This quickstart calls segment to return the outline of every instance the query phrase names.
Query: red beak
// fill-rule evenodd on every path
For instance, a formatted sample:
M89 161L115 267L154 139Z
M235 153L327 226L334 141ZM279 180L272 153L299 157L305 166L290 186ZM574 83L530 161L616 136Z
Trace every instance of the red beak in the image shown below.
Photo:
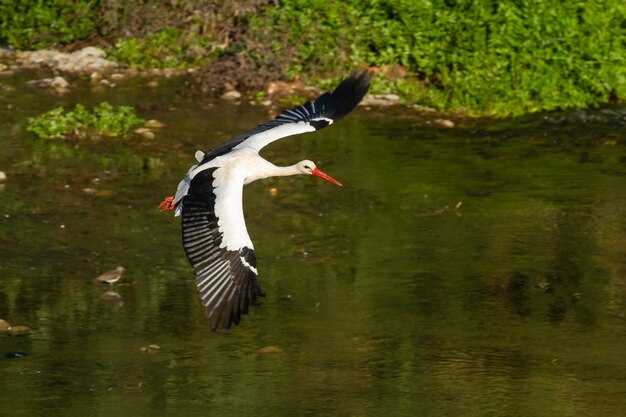
M322 171L316 167L311 171L312 175L319 177L332 183L338 186L342 186L342 184L338 181L334 179L330 176Z

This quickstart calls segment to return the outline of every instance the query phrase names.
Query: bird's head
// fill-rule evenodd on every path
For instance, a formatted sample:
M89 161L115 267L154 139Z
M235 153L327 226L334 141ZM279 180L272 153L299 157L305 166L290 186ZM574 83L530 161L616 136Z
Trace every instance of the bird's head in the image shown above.
M306 175L313 175L319 177L339 186L342 186L342 184L325 173L318 168L317 168L315 163L309 160L304 160L297 163L296 167L299 172Z

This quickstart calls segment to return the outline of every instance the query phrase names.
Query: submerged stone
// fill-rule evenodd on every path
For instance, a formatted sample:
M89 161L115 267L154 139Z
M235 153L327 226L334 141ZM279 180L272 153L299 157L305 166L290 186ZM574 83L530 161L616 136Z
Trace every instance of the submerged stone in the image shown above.
M15 351L12 351L5 353L5 358L12 359L18 358L22 358L26 356L27 354L24 352Z
M155 119L153 119L146 121L144 124L145 128L162 128L166 126L164 123L159 121Z
M2 319L0 319L0 331L8 331L10 328L11 327L10 324L6 321Z
M149 129L145 127L141 127L134 130L134 133L142 137L142 138L151 140L155 138L155 134Z
M11 335L25 335L31 333L31 329L29 327L25 326L17 325L19 326L11 326L8 330Z
M284 351L283 349L277 346L274 346L270 345L264 347L257 350L257 353L262 354L274 354L283 353Z
M233 90L234 91L229 91L221 95L220 98L223 100L236 100L241 98L241 93L237 91Z

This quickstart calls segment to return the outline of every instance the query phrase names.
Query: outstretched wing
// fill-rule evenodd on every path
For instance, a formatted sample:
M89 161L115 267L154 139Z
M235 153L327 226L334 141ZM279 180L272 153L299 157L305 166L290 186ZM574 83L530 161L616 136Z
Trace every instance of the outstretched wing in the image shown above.
M188 192L183 199L182 222L182 233L183 247L196 276L196 283L205 311L205 315L210 321L212 330L216 329L222 321L224 328L229 329L232 323L239 324L241 314L248 314L249 304L257 304L257 296L264 296L260 288L256 267L256 257L252 244L245 228L242 207L242 194L243 182L231 181L215 186L215 172L221 168L212 168L200 172L191 180Z
M339 120L353 110L364 97L370 87L371 74L369 71L354 72L340 83L332 93L326 92L315 100L283 112L275 119L238 136L208 152L201 161L201 165L219 156L227 153L234 149L245 147L250 147L258 151L273 141L289 136L321 129Z

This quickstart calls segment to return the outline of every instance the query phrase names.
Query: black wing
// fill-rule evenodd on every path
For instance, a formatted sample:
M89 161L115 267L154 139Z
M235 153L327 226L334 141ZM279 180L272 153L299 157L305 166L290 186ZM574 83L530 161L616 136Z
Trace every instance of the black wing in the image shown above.
M257 150L278 139L292 135L319 130L341 119L353 110L363 98L369 89L371 78L371 73L365 70L360 72L355 71L338 85L332 93L326 92L315 100L283 112L275 119L238 136L208 152L201 161L200 165L229 152L236 147L251 147Z
M215 212L216 196L213 185L213 173L218 167L199 172L191 181L188 194L183 198L182 221L182 233L183 247L196 276L196 282L205 310L205 315L210 321L212 330L216 329L221 321L225 329L229 329L232 323L239 324L241 314L248 314L249 304L257 304L257 296L263 296L256 270L256 257L253 248L243 246L236 250L229 250L220 246L225 237L218 227L218 218Z

